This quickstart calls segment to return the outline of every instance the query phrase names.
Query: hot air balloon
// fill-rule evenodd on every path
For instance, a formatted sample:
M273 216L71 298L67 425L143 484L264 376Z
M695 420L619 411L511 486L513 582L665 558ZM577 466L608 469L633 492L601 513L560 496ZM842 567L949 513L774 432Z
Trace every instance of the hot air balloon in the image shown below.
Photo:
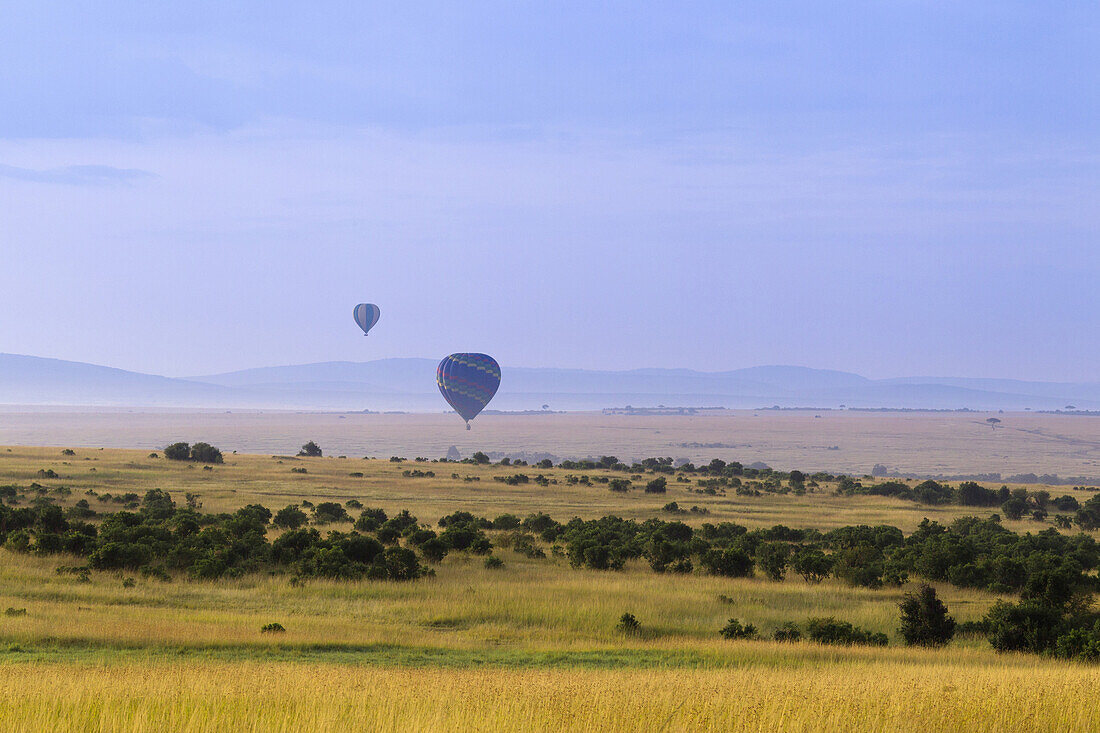
M370 303L361 303L354 307L353 315L355 323L363 330L365 337L372 327L378 322L380 315L380 310L378 306Z
M491 356L479 353L455 353L443 359L437 369L437 384L444 398L466 422L466 429L470 429L469 421L479 414L494 396L500 384L501 372L499 365Z

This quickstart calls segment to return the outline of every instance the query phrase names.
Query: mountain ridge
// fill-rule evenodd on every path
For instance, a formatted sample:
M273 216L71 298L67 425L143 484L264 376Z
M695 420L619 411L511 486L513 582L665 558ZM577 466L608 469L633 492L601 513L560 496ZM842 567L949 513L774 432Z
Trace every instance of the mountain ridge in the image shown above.
M1015 410L1100 409L1100 383L1041 382L993 378L903 377L871 379L852 372L787 365L768 365L713 372L688 369L643 368L618 371L543 367L503 367L504 379L491 407L502 410L538 410L544 403L556 410L592 410L629 405L744 408L779 407L936 409ZM365 362L337 361L263 367L189 377L167 377L72 361L0 353L0 404L358 410L392 410L433 411L446 409L435 388L435 360L416 358L391 358Z

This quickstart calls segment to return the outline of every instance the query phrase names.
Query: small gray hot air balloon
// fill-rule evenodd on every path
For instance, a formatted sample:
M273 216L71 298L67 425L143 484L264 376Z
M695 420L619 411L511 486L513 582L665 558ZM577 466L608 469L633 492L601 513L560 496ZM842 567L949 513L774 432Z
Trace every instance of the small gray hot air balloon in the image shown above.
M378 322L380 315L380 310L378 306L370 303L362 303L355 306L353 314L356 324L363 330L365 337L372 327Z

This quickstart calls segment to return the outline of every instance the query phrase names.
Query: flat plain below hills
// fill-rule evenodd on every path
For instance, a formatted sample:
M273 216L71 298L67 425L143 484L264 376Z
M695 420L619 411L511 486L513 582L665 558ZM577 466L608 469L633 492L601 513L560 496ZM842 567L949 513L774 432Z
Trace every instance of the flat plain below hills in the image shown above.
M176 441L206 441L228 451L258 454L293 454L308 439L321 444L327 455L442 458L453 445L466 457L479 450L494 454L548 454L565 459L613 454L623 460L663 455L703 462L715 457L747 463L762 462L776 468L866 475L876 463L909 475L951 475L997 473L1006 476L1028 473L1100 479L1100 416L1034 413L717 410L688 415L629 415L596 413L490 414L479 416L467 432L457 415L439 413L378 414L313 412L187 411L10 407L0 412L0 445L157 449ZM991 417L1001 421L994 429L987 422Z

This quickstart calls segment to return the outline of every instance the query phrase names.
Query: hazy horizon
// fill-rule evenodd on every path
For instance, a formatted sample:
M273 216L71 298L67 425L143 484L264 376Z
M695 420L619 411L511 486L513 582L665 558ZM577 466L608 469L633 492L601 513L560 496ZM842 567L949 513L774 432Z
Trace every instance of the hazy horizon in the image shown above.
M370 7L336 3L155 6L121 2L62 8L22 1L11 4L0 32L0 309L0 350L172 376L221 373L251 367L484 351L506 365L604 370L675 367L717 372L773 363L839 370L875 378L926 375L1070 382L1094 381L1100 357L1095 286L1100 274L1100 90L1088 72L1100 63L1100 7L981 2L964 6L852 3L843 6L703 3L687 8L637 3L553 8L495 3ZM365 340L351 321L353 305L377 302L382 320Z

